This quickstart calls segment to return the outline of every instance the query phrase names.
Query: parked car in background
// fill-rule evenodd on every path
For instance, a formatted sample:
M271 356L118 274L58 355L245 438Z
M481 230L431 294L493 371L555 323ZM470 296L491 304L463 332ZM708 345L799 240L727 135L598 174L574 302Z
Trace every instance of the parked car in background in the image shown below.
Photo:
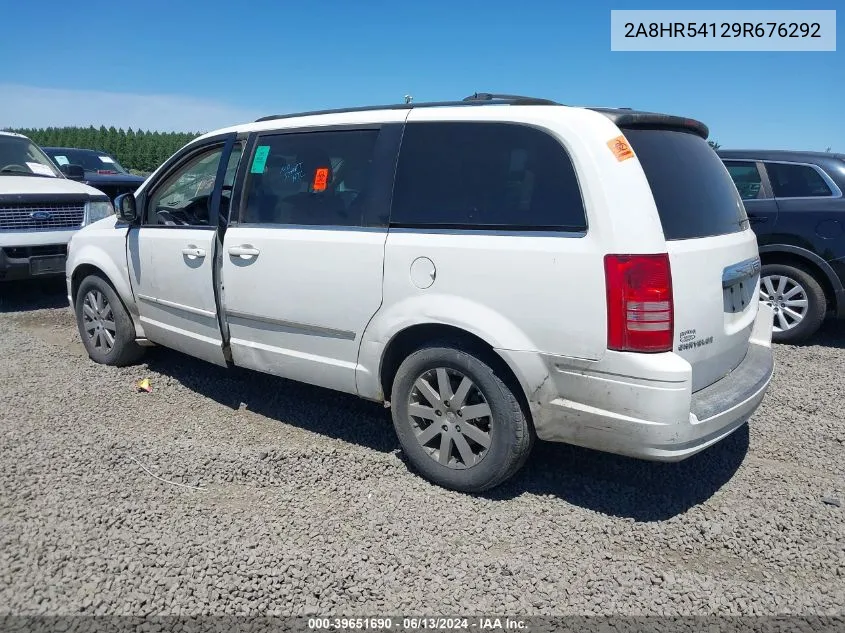
M113 214L112 204L101 191L66 177L39 147L28 138L20 134L0 132L0 281L64 275L68 240L80 227ZM82 168L69 168L69 176L82 178Z
M108 153L96 150L74 148L44 147L42 148L60 169L64 171L68 165L79 165L84 171L83 182L96 188L106 194L113 200L120 194L133 192L143 183L144 178L132 174L118 163L116 159Z
M203 135L175 154L134 193L117 198L119 215L86 228L71 241L67 273L68 295L87 354L96 362L120 366L136 361L150 341L225 366L240 366L389 403L396 433L410 463L434 483L464 491L482 491L505 481L524 464L535 437L653 460L679 461L712 445L741 427L762 401L772 375L771 308L758 302L759 263L757 244L735 186L706 141L707 127L691 119L626 110L565 107L543 99L475 94L462 102L407 104L273 117Z
M736 185L759 243L762 263L760 299L772 306L775 312L773 340L781 342L796 343L806 340L818 330L826 315L845 318L845 158L844 154L785 151L718 150Z

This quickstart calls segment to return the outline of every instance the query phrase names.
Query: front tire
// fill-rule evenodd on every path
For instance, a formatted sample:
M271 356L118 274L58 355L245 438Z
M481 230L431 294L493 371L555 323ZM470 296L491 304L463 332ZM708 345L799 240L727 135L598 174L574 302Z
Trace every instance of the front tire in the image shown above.
M136 363L144 355L144 349L135 342L135 329L130 316L112 286L100 276L90 275L82 281L77 292L75 306L78 328L82 342L90 358L97 363L114 366L124 366Z
M772 336L772 340L778 343L794 344L803 342L817 332L825 318L827 302L824 290L814 276L802 268L784 264L766 264L761 268L760 301L769 305L775 310Z
M533 431L519 402L512 391L486 362L460 349L438 345L418 349L404 360L397 371L392 387L391 404L394 427L404 452L414 469L438 486L463 492L480 492L495 487L515 474L524 463L533 443Z

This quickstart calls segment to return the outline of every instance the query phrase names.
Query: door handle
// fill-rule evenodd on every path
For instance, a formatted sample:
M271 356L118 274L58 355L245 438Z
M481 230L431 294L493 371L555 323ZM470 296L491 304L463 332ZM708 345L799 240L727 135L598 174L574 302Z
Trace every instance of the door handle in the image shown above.
M206 254L206 251L193 245L189 245L188 247L182 249L181 253L189 258L189 259L204 258Z
M764 223L768 221L768 218L764 216L755 216L749 215L748 217L750 224Z
M239 257L243 259L247 259L258 256L260 252L259 249L255 248L250 245L242 245L240 246L233 246L228 249L228 253L232 256Z

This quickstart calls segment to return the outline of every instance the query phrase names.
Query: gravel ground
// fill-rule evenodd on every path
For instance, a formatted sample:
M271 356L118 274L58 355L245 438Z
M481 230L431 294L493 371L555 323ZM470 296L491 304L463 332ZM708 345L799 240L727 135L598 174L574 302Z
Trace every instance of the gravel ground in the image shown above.
M332 392L245 371L227 371L166 350L153 349L142 366L120 369L97 366L85 356L60 288L0 287L0 614L467 614L845 614L845 507L845 421L842 417L845 325L828 324L813 345L777 348L777 373L767 398L750 424L708 451L680 464L647 463L566 446L539 444L523 472L491 494L473 497L441 490L408 471L397 446L387 412L377 405ZM140 378L151 379L152 393L135 391Z

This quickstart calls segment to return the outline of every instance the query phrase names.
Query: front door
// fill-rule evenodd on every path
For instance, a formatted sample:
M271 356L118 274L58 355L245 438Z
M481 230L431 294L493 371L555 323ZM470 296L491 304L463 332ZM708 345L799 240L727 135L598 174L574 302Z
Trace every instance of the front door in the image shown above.
M231 191L240 154L239 145L233 144L233 139L222 140L189 153L146 190L140 199L142 223L130 231L127 243L130 277L144 331L149 340L220 365L226 365L218 316L214 278L214 262L217 243L218 211L222 200L225 204Z
M381 305L384 249L389 211L389 195L401 125L286 133L278 132L258 135L246 175L242 208L227 229L222 250L222 279L232 361L237 365L355 394L358 352L363 331Z

